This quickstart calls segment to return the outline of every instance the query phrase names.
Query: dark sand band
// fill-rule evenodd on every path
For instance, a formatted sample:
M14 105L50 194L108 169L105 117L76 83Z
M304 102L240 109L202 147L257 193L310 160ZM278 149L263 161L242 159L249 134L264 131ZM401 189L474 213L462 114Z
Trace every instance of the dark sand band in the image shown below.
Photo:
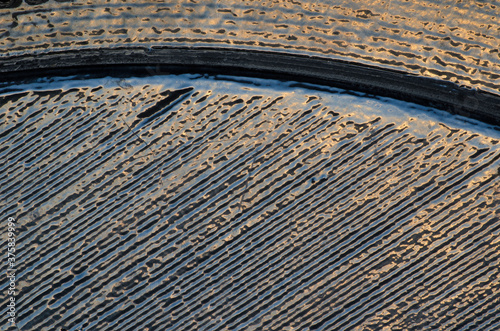
M6 58L0 61L0 70L2 81L49 75L71 74L81 71L119 74L123 72L133 73L138 75L185 72L205 72L300 81L349 89L376 95L384 96L437 108L495 125L500 125L500 96L486 92L459 86L453 83L406 73L324 58L288 54L273 52L203 48L168 48L147 49L137 48L128 48L69 51L39 55Z

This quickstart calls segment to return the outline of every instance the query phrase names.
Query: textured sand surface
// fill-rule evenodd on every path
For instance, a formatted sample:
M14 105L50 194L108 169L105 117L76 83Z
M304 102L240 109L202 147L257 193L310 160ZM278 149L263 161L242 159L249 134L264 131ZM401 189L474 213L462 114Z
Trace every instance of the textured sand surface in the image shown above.
M0 9L0 60L24 55L35 55L74 50L138 47L146 50L155 47L222 47L232 49L262 50L309 55L354 62L436 78L500 95L500 6L495 2L473 1L432 1L428 0L410 1L395 0L381 1L236 1L224 0L216 1L184 0L174 1L107 1L89 0L91 1L63 2L50 1L37 5L28 5L25 1L18 8Z
M160 77L45 80L33 84L3 87L0 93L0 149L1 165L0 215L15 215L18 220L18 325L21 330L54 330L61 326L73 330L317 330L497 330L499 326L500 255L500 135L481 123L464 121L441 112L390 99L368 97L354 92L266 80L186 75ZM2 294L0 304L5 308L7 298Z

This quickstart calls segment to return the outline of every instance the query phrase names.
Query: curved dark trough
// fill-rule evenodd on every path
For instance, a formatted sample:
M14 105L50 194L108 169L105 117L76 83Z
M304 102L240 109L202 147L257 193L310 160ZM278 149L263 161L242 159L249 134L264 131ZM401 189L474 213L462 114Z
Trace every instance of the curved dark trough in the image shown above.
M23 77L35 77L64 72L68 75L72 72L119 72L119 66L125 66L127 72L133 72L139 75L173 72L190 72L231 73L235 75L262 77L285 80L302 81L323 85L332 86L398 99L445 110L451 113L473 118L491 124L500 125L500 96L482 91L460 86L450 82L424 77L396 71L341 61L309 56L302 56L283 53L222 49L198 48L168 48L134 49L115 49L83 50L34 56L22 56L0 61L0 71L3 75L3 81ZM116 65L116 69L109 68Z

